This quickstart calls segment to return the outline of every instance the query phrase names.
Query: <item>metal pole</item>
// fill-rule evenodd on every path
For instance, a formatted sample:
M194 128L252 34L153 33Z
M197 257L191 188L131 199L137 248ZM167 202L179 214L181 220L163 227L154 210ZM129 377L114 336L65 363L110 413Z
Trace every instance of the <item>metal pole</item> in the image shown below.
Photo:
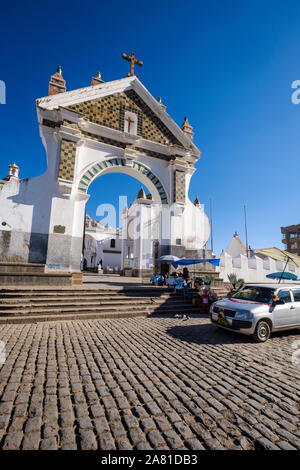
M288 261L292 258L287 257L286 265L285 265L284 269L281 274L280 281L279 279L279 284L281 283L283 276L284 273L288 264Z
M211 232L211 250L213 253L213 226L212 209L212 199L210 196L210 216Z
M246 250L247 258L249 257L248 254L248 239L247 222L246 205L244 205L244 211L245 227L246 243Z

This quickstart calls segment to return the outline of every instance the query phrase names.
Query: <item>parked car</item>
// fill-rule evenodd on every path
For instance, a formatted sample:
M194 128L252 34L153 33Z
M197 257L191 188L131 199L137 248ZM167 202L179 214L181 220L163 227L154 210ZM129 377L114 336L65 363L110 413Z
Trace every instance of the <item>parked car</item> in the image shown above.
M220 300L212 304L210 310L210 318L212 323L219 327L229 330L247 335L251 335L256 342L264 342L268 340L272 332L291 329L300 328L300 285L274 284L267 285L265 284L248 284L231 297Z

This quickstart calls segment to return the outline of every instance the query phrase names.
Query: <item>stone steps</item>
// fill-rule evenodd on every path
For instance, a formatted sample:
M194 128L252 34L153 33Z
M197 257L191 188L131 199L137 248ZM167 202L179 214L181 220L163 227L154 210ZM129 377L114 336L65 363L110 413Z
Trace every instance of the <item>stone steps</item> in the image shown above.
M46 321L67 320L101 319L114 318L126 318L142 316L146 317L150 315L165 315L186 314L199 314L199 306L195 306L189 303L185 304L177 305L171 308L161 307L156 309L152 307L148 308L143 307L139 308L134 308L130 307L130 312L127 308L108 309L102 310L98 308L92 309L78 309L80 310L73 309L66 311L63 310L59 311L38 312L13 310L15 312L6 312L2 311L0 314L0 324L11 323L22 323Z
M144 286L138 287L101 287L101 289L81 287L44 288L35 286L26 288L1 288L0 293L0 324L11 323L23 323L45 321L81 319L128 318L138 316L188 314L200 314L200 307L182 299L182 295L176 295L171 291L163 287Z
M113 319L129 318L140 317L145 317L148 315L144 313L133 314L127 311L123 313L107 313L103 314L97 313L88 313L72 314L68 315L64 314L58 315L41 315L37 316L33 315L24 316L18 316L0 317L0 324L21 324L43 322L51 322L75 320L90 320Z
M104 305L92 303L65 304L45 305L45 304L36 306L31 304L16 304L2 305L0 309L0 315L16 311L29 313L38 312L51 312L74 311L94 310L103 311L125 310L129 307L120 302L120 303L111 305L109 304ZM189 304L184 302L182 299L180 301L162 302L157 303L145 302L133 305L129 304L130 308L133 310L149 308L154 309L158 307L162 309L167 308L181 308Z

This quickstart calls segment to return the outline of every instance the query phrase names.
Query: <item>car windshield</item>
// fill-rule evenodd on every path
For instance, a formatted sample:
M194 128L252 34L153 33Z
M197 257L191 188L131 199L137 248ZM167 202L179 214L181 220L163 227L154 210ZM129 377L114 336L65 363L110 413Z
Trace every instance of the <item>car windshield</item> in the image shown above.
M275 289L265 287L251 286L246 286L232 296L232 298L257 302L267 303L271 303L272 301L272 296L274 293Z

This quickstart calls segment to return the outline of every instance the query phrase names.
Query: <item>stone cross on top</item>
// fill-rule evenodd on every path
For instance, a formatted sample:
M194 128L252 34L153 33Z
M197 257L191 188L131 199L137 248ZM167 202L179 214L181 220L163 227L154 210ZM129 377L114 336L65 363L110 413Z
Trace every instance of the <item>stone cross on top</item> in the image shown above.
M132 56L128 56L128 55L124 53L122 54L122 58L130 62L131 62L130 73L127 74L127 76L133 76L135 75L134 70L134 66L137 65L142 66L143 64L143 62L136 59L135 57L135 53L133 51L131 55Z

